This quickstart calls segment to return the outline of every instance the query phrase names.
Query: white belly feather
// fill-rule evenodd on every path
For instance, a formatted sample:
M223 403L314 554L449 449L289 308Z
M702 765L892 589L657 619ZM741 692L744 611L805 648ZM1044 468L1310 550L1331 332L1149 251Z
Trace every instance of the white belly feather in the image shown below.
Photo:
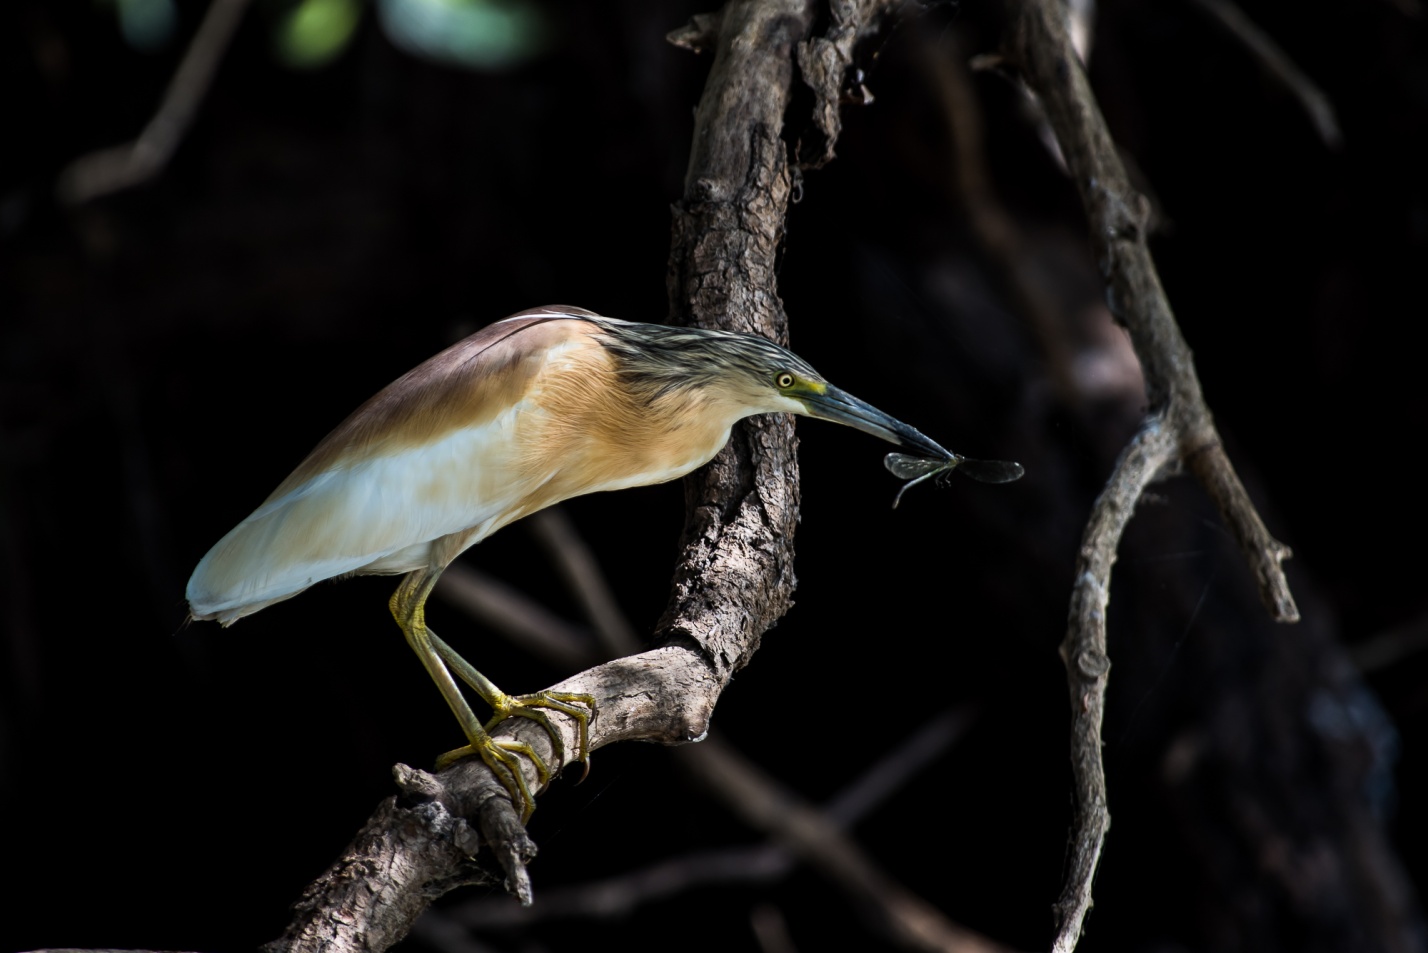
M262 506L220 540L199 563L186 590L193 617L217 620L225 624L296 595L319 581L350 573L404 573L433 566L432 543L454 534L468 533L462 549L477 542L521 516L575 495L673 481L708 461L727 442L728 427L709 432L680 459L661 466L628 470L592 483L570 479L585 468L578 447L567 447L567 467L529 466L515 448L529 445L531 429L541 425L546 413L524 401L483 425L456 431L435 442L325 471Z
M472 544L501 526L497 521L550 477L534 479L524 474L512 450L516 418L524 408L516 407L484 425L456 431L431 444L373 458L323 472L282 496L268 501L219 541L197 566L186 592L194 617L229 622L297 594L320 580L352 572L399 573L430 566L430 543L445 536L473 529Z
M660 405L632 405L614 378L611 359L583 322L536 324L521 333L545 338L496 338L504 321L467 340L482 346L469 355L458 344L390 386L330 435L296 472L330 459L301 483L268 500L222 539L199 561L186 593L193 617L228 623L297 594L321 580L351 573L401 573L444 566L456 553L522 516L576 495L674 480L708 461L726 443L732 422L754 411L737 400L691 392ZM433 420L441 407L470 408L470 422L434 438L412 439L408 430L418 411ZM539 350L537 361L500 363L516 345ZM389 431L363 435L363 415L383 421ZM513 402L488 417L481 410L514 397ZM332 439L352 443L334 454ZM390 400L408 402L392 413ZM439 405L422 396L439 393Z

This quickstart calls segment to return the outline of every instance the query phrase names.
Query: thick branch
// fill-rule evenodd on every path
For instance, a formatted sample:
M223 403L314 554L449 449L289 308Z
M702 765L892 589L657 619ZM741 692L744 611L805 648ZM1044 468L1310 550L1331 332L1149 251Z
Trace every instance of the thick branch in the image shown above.
M812 4L799 0L759 3L728 3L719 17L716 54L696 116L696 126L683 199L674 207L673 238L667 279L672 322L759 333L781 343L788 343L787 319L776 289L776 265L791 187L788 152L779 135L793 86L793 51L812 25ZM792 540L799 506L792 420L764 415L738 426L728 446L706 467L686 480L687 517L669 605L656 630L663 642L696 646L720 689L757 649L760 636L787 611L794 585Z
M491 882L494 878L471 865L467 858L476 851L477 834L441 800L435 783L418 790L430 777L398 765L398 780L413 796L413 803L399 804L397 797L384 801L337 862L309 887L294 907L294 918L284 936L265 947L265 951L386 949L401 939L431 899L460 882Z
M711 464L686 481L688 514L669 604L656 632L659 648L585 671L550 690L591 694L598 702L588 731L591 751L616 741L642 739L674 744L704 737L714 705L729 679L756 651L760 637L789 608L793 586L792 537L797 518L798 492L792 421L783 417L764 417L737 427L729 445ZM777 261L792 182L787 149L780 136L794 81L794 52L814 20L812 0L734 1L716 16L700 18L678 38L692 47L717 47L698 112L684 198L676 204L668 282L672 320L692 325L747 330L787 343L787 320L776 292ZM469 758L434 776L408 770L406 790L423 790L418 802L443 805L453 817L480 816L484 841L495 845L511 890L528 903L530 896L525 864L535 853L503 789L485 765ZM274 950L333 949L321 934L325 921L346 916L343 870L367 870L373 894L386 894L384 856L361 851L355 847L311 888L285 938ZM383 938L399 938L422 907L443 890L469 879L469 838L461 848L436 853L421 876L403 879L381 906L398 912ZM575 726L567 717L552 716L564 744L564 761L555 757L548 735L526 719L511 719L494 728L496 738L527 741L557 772L578 750ZM354 923L350 932L359 937L365 924ZM362 940L364 949L384 948ZM536 785L533 766L526 779Z

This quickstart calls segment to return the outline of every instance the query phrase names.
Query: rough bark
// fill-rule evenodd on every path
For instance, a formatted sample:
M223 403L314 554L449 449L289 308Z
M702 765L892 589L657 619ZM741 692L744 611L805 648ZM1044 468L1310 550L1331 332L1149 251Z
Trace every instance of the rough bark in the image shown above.
M1127 330L1144 373L1150 412L1098 499L1083 534L1066 635L1060 650L1067 669L1073 722L1071 745L1077 804L1066 882L1056 906L1058 925L1054 951L1074 950L1092 903L1092 885L1110 820L1102 755L1101 727L1110 662L1107 650L1106 620L1112 564L1124 529L1144 488L1161 473L1186 465L1219 508L1256 577L1263 602L1277 621L1294 622L1300 618L1281 565L1290 550L1269 534L1226 456L1195 370L1193 358L1162 287L1147 244L1148 203L1131 185L1068 32L1065 8L1056 0L1025 0L1013 4L1006 45L1009 55L1042 105L1082 200L1110 311Z
M717 459L686 480L687 517L668 606L656 630L655 649L586 670L549 690L591 694L598 702L588 730L590 750L633 738L672 744L702 739L716 702L733 673L749 662L763 634L789 609L793 587L793 535L798 516L798 483L793 422L787 416L766 416L740 424ZM816 19L812 0L782 0L778 3L734 2L670 35L671 42L697 50L714 48L714 60L698 109L684 196L675 206L668 284L672 322L748 331L788 343L788 322L776 289L785 216L797 174L781 134L797 75L794 58ZM517 821L507 794L485 765L470 759L434 775L397 767L404 798L384 804L344 855L306 893L287 932L269 951L381 949L400 938L434 896L480 876L469 861L477 842L461 817L480 817L481 842L494 845L510 891L529 904L532 895L526 865L537 850ZM543 731L524 719L511 719L493 729L496 737L526 741L558 772L564 766ZM885 3L848 7L840 30L871 29ZM556 715L567 764L578 749L575 723ZM538 781L530 767L526 778L534 791ZM852 42L837 47L850 56Z

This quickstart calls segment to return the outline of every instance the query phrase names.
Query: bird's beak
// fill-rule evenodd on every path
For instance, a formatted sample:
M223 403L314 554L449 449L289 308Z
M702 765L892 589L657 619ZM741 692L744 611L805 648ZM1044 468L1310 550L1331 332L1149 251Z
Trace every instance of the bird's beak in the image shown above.
M807 393L800 396L810 416L846 425L866 432L894 444L911 449L915 454L931 458L952 459L956 456L910 426L878 410L869 404L829 384L822 393Z

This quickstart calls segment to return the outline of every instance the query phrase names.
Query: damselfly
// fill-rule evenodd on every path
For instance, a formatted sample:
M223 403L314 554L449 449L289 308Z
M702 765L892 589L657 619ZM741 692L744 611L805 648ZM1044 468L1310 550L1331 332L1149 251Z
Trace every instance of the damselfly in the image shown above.
M903 494L911 487L926 480L936 478L939 485L945 485L949 474L955 470L972 479L988 483L1003 483L1018 480L1024 473L1024 468L1017 462L978 460L955 455L942 459L915 456L893 452L886 455L884 460L885 466L894 476L908 481L898 492L892 507L897 507Z

